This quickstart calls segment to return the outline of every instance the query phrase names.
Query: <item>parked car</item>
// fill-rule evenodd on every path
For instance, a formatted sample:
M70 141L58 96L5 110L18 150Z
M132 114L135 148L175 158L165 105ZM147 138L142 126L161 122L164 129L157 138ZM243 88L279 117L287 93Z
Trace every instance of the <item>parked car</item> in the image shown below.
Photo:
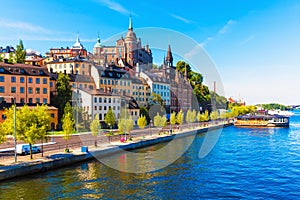
M17 150L17 154L26 155L30 154L30 145L28 144L18 144L16 150ZM36 146L33 145L32 148L32 153L40 153L41 151L40 147Z

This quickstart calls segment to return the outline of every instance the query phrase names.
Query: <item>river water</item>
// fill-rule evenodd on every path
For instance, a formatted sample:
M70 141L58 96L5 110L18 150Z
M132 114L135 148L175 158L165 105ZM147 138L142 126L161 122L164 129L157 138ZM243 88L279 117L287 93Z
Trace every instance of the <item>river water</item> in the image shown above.
M289 128L261 128L255 129L230 127L224 128L217 143L211 152L203 158L199 158L199 150L206 134L197 135L189 149L171 165L153 172L135 174L131 173L121 172L106 166L95 160L52 171L6 181L0 183L0 199L128 199L216 199L238 199L300 199L300 112L295 112ZM147 152L162 148L166 144L160 144L135 151L139 152ZM183 138L173 147L174 151L191 138ZM117 155L120 159L123 155ZM124 162L123 158L118 162Z

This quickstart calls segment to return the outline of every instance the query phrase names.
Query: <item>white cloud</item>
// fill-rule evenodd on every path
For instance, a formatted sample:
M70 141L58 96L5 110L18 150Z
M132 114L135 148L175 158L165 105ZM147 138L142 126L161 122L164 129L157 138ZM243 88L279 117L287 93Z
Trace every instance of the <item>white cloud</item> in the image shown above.
M206 38L202 43L199 44L203 47L209 42L213 40L219 36L227 33L232 25L236 24L236 21L232 20L228 20L226 24L219 30L215 36L211 36Z
M116 2L114 2L111 0L99 0L100 4L101 3L110 9L118 12L122 14L127 15L131 14L131 12L129 11L124 7L120 4Z
M18 21L14 21L8 20L4 18L0 18L0 27L3 28L19 29L24 31L37 32L49 34L53 34L55 32L44 28L40 26L34 25L29 23Z
M234 20L231 20L227 21L227 22L218 32L218 34L223 34L227 33L230 27L231 26L235 24L236 22Z
M176 19L178 19L178 20L183 22L187 24L191 24L193 22L185 18L178 15L172 14L170 14L170 16Z
M241 42L240 43L239 45L242 46L254 39L255 37L256 36L252 35L250 36Z

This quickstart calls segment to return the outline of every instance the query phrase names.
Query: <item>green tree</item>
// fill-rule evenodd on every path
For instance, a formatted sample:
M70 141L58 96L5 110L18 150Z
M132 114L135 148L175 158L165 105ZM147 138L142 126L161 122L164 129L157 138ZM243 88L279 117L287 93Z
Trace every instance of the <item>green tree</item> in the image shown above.
M184 121L184 114L182 110L180 110L177 114L176 118L176 122L180 125L182 125Z
M4 129L5 131L5 129L1 123L0 125L0 144L6 141L6 135Z
M1 53L0 56L0 62L3 62L3 58Z
M161 127L161 117L158 112L157 114L154 118L154 122L153 120L154 126L159 127Z
M217 110L213 111L210 113L210 119L213 120L217 120L219 118L219 114Z
M26 52L23 45L23 42L24 41L20 40L18 45L16 47L15 55L15 59L16 63L25 63Z
M197 115L196 111L194 108L193 111L191 113L191 123L194 123L196 121Z
M151 119L150 120L149 113L149 112L147 108L145 107L140 107L140 115L142 115L146 117L147 123L149 123Z
M90 125L90 129L92 133L92 136L93 134L95 140L94 141L94 146L97 147L97 139L98 131L100 126L99 115L96 115L94 119L91 123Z
M63 116L64 110L66 103L70 101L71 99L72 93L70 83L70 79L67 74L60 73L58 76L56 87L57 91L57 96L56 96L53 98L50 99L52 100L51 104L58 108L58 117L60 123L61 121Z
M105 116L104 120L107 125L111 128L112 128L112 127L116 122L116 118L114 113L110 107L109 109Z
M9 54L8 63L15 63L14 55L11 51Z
M137 123L140 129L144 129L147 124L147 121L145 116L141 115L142 116L139 116Z
M30 149L30 157L32 160L32 145L34 145L37 140L45 139L48 130L49 130L50 119L50 115L47 111L47 105L38 106L32 109L31 109L26 105L21 108L16 110L16 134L18 140L22 140L26 143L29 143ZM14 106L13 106L5 111L6 119L1 126L3 131L7 134L13 134L14 130Z
M125 124L126 122L126 131L129 135L130 140L131 138L131 130L132 130L134 126L134 122L131 116L131 114L128 119L127 117Z
M190 108L187 112L186 117L186 121L187 123L191 123L191 113Z
M185 74L185 70L187 70L188 75L189 74L191 70L191 68L189 64L184 61L178 61L176 65L176 70L178 71L183 75Z
M170 122L172 126L173 127L176 123L176 114L177 113L173 112L170 117Z
M65 151L68 152L69 152L68 144L68 140L69 140L71 135L74 130L74 121L72 119L72 115L69 111L67 114L66 112L62 120L62 125L64 136L65 141L66 139L66 147Z
M163 100L161 96L159 95L161 94L157 94L153 92L152 91L151 97L149 101L149 106L157 104L163 105Z

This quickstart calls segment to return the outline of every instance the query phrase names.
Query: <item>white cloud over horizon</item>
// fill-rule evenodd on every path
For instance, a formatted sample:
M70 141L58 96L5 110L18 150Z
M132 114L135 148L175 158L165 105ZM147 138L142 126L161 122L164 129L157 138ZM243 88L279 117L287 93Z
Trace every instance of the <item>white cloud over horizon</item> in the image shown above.
M134 13L131 12L123 6L120 4L111 0L98 0L98 2L99 2L103 5L109 8L110 9L115 11L124 15L129 15Z

